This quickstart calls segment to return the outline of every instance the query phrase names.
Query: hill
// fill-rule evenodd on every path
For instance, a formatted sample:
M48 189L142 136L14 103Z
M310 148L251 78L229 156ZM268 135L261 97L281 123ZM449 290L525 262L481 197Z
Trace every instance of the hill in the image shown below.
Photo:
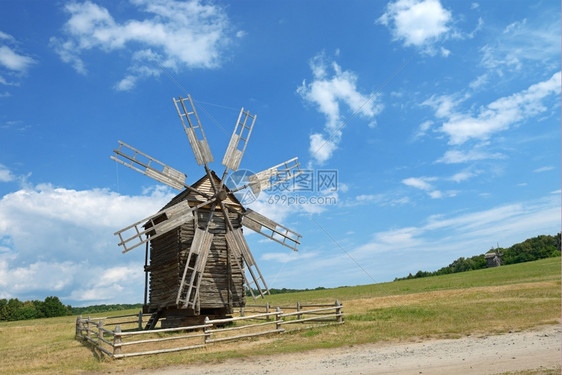
M559 257L561 254L560 250L561 242L561 233L554 236L548 235L541 235L529 239L505 249L500 247L491 249L486 253L496 252L502 254L502 265L507 265L527 262L552 257ZM419 271L413 275L411 273L407 276L402 278L396 278L395 281L400 280L420 278L462 272L487 268L487 262L485 258L485 253L468 258L460 257L447 266L433 272L423 271Z

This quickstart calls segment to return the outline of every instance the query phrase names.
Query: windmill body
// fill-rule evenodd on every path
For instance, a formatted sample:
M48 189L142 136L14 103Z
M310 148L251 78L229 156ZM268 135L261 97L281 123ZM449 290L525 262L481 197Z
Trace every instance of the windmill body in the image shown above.
M232 313L233 309L245 306L245 291L249 290L255 300L254 289L262 296L270 292L243 235L243 225L279 243L296 251L301 238L299 234L254 211L244 208L234 193L249 188L254 194L295 177L301 173L297 157L250 176L247 184L231 190L224 183L229 170L237 171L255 122L256 116L241 110L222 163L225 168L221 178L207 166L214 160L192 100L190 96L173 100L198 164L204 165L205 175L192 185L186 183L187 175L122 142L111 158L116 161L176 189L182 191L158 212L115 233L119 238L124 253L144 244L146 253L145 272L145 311L152 314L146 328L151 330L161 318L163 327L173 327L200 323L206 317L224 317Z

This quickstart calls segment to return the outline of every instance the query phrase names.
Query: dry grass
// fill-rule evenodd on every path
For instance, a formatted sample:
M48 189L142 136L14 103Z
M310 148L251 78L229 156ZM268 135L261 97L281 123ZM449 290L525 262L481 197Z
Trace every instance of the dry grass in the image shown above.
M200 361L213 362L228 358L281 353L374 342L411 341L445 337L454 338L469 335L500 334L509 331L518 331L546 324L558 323L560 316L560 257L524 264L434 278L398 282L275 296L268 298L271 306L293 304L299 301L313 303L343 301L346 321L344 325L325 327L285 334L215 344L204 349L111 361L101 357L88 346L74 339L75 316L31 321L0 323L0 374L46 373L120 372L174 365L183 365Z

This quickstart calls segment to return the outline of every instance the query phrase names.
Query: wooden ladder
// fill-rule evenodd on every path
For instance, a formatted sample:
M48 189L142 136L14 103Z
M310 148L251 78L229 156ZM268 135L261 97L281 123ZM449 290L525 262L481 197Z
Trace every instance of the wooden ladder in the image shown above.
M146 330L150 330L154 329L161 316L162 310L163 309L158 309L157 311L153 312L146 325L144 329Z
M192 246L189 251L186 263L180 284L176 301L176 304L180 304L184 307L189 307L190 303L194 309L195 305L197 294L198 296L197 289L198 290L195 276L197 272L195 266L198 262L199 254L196 254ZM191 264L192 257L194 257L194 266L189 265ZM188 272L190 274L188 277Z
M180 305L184 308L191 308L196 309L199 292L199 288L203 273L206 265L209 252L213 239L213 234L199 228L196 228L190 248L182 277L176 300L176 304ZM191 267L191 259L195 255L194 265ZM191 273L188 282L188 273Z
M190 274L189 279L186 277L182 279L178 293L176 303L180 304L184 307L195 307L196 298L197 294L197 285L195 282L195 267L186 266L185 271L191 271L191 276Z

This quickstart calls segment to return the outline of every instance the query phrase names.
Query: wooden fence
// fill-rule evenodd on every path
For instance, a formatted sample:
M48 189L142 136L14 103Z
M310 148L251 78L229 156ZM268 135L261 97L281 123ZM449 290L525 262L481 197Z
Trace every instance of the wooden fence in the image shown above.
M290 306L272 308L269 304L263 305L248 305L240 310L236 317L211 320L207 317L202 325L161 329L143 330L143 325L149 316L142 313L110 317L77 317L76 324L76 337L91 344L109 357L117 359L126 357L173 352L192 349L201 348L214 343L276 333L281 333L333 324L343 324L343 305L337 301L333 305L302 305L298 302L295 308Z

